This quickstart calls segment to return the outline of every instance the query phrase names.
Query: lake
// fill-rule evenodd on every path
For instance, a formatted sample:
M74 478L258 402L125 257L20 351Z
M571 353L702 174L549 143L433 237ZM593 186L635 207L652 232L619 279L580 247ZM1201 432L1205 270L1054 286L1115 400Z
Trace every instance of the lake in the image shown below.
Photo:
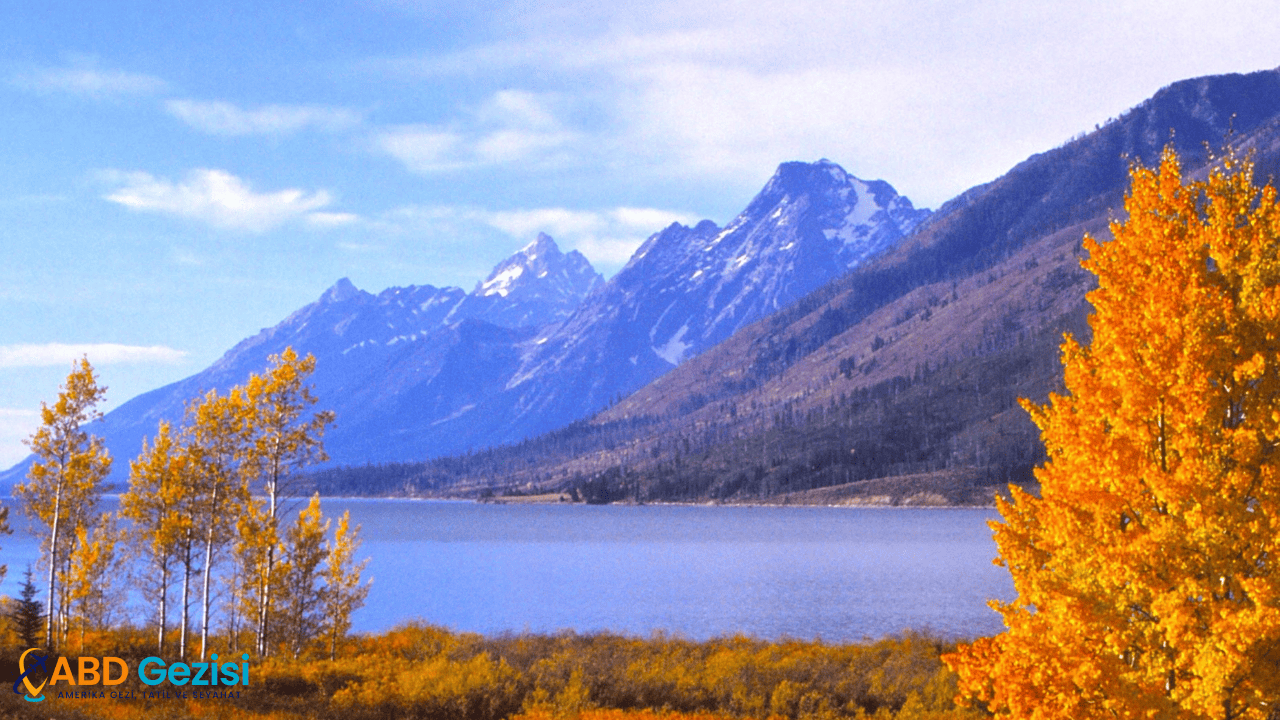
M985 521L997 516L991 509L672 506L499 505L464 502L333 498L322 501L326 515L338 516L346 509L362 527L362 555L372 558L365 574L375 579L366 605L353 616L355 631L382 631L412 618L462 631L610 631L642 636L661 631L696 639L740 633L767 639L787 637L845 642L916 629L963 637L995 633L1003 626L986 601L1013 597L1008 571L990 564L996 550ZM11 568L0 593L16 595L24 563L36 557L36 541L20 531L0 540L0 559Z

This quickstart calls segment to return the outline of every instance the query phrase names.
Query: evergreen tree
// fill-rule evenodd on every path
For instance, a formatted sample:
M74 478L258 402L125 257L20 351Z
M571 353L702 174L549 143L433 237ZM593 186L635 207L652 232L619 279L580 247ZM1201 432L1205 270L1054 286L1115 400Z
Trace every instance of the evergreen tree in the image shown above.
M19 600L14 605L12 619L17 634L24 648L38 647L44 617L43 604L36 599L37 589L34 583L32 568L28 565L24 574L24 580L20 590Z

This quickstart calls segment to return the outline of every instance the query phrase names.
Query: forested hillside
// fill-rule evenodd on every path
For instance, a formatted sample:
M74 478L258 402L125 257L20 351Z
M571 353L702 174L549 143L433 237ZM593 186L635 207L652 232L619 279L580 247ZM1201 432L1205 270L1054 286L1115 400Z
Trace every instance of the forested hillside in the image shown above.
M323 491L341 493L464 494L562 492L585 501L649 501L969 503L989 501L992 491L1008 482L1029 482L1040 453L1036 430L1016 403L1018 396L1041 401L1059 384L1058 346L1064 331L1087 336L1085 295L1093 281L1077 264L1084 233L1106 238L1108 220L1120 207L1130 162L1153 163L1166 143L1177 148L1192 174L1205 168L1211 149L1224 143L1255 152L1262 177L1280 168L1280 73L1269 72L1190 79L1165 88L1143 104L1093 132L1023 162L999 179L972 189L950 202L890 252L737 334L590 419L522 443L413 465L379 466L328 472L315 478Z

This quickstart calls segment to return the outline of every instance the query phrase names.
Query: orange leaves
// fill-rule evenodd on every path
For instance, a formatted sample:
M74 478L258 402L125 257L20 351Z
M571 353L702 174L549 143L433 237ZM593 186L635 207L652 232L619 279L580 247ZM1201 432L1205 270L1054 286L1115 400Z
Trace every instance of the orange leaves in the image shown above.
M1124 219L1113 223L1110 243L1085 238L1086 268L1098 275L1098 288L1090 294L1092 338L1087 348L1068 337L1062 348L1067 392L1041 407L1024 404L1041 430L1049 460L1036 472L1042 487L1040 498L1019 492L999 509L1005 521L994 526L1001 557L1013 575L1019 599L1001 609L1009 630L1000 637L975 644L947 658L960 675L962 695L1012 717L1265 717L1280 691L1273 665L1280 643L1280 575L1274 565L1280 506L1280 338L1280 211L1275 190L1254 188L1251 163L1228 156L1202 181L1184 182L1177 157L1169 150L1156 170L1134 166Z

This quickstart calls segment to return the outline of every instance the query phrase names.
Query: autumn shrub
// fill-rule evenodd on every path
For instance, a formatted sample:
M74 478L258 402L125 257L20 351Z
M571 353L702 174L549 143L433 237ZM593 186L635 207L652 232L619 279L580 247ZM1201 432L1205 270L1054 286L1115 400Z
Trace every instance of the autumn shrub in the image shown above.
M645 639L608 634L514 634L485 637L421 625L406 625L377 636L356 636L335 660L296 660L282 656L252 663L252 680L237 699L195 700L137 698L129 701L48 701L39 709L50 718L99 717L127 720L156 717L351 720L409 718L434 720L826 720L869 717L932 720L982 717L975 711L954 709L955 677L938 659L954 645L927 635L907 634L874 642L840 645L790 640L771 642L742 637L697 641L662 635ZM150 634L129 632L116 639L101 637L102 647L128 648ZM121 689L146 690L132 673ZM126 658L133 669L141 657L130 655Z

